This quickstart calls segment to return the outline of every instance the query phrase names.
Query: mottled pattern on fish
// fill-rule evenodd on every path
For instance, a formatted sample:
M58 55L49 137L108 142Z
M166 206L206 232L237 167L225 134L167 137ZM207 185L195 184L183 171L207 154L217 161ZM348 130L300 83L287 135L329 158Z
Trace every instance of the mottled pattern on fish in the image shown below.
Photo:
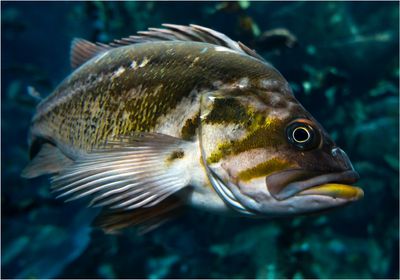
M282 144L282 136L285 124L280 120L290 115L288 114L301 109L288 94L283 94L285 98L280 98L276 92L263 92L262 96L258 95L257 91L253 92L249 90L246 97L247 101L254 99L254 107L250 104L243 105L238 99L223 100L223 106L219 105L218 98L213 104L210 112L205 120L205 125L228 124L235 124L236 128L245 131L244 137L232 138L222 141L216 141L217 147L206 160L209 164L218 162L222 158L230 154L234 155L257 148L276 147Z
M226 48L203 43L171 42L163 42L150 44L140 44L112 49L97 56L85 64L62 83L51 97L44 102L34 120L36 130L46 138L49 134L54 139L83 150L89 150L102 144L107 138L119 135L128 135L133 131L154 131L188 139L195 134L196 118L199 114L199 92L216 90L216 88L238 86L236 87L276 88L285 82L277 72L268 71L264 63Z
M167 24L165 29L151 29L107 45L92 43L82 39L73 40L70 65L78 68L46 99L39 105L31 127L31 155L33 159L23 172L23 176L31 178L46 174L56 174L51 178L54 191L68 200L91 198L89 205L106 209L96 223L109 232L128 226L148 223L152 228L169 215L172 210L184 204L221 213L232 212L250 216L277 216L313 212L342 205L362 197L363 193L361 189L347 185L355 182L358 177L347 156L330 138L323 128L296 100L287 82L280 73L252 50L216 31L196 25L184 26Z

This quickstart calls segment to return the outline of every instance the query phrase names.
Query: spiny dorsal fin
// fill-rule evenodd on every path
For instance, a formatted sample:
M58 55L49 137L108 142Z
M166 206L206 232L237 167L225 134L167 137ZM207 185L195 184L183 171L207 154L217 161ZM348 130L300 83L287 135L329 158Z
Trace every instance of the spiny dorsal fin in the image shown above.
M72 41L71 46L70 59L71 67L74 69L85 63L87 61L98 54L112 48L108 45L100 43L96 43L96 44L80 38L76 38Z
M116 40L109 44L97 43L92 43L83 39L73 39L71 50L71 66L74 68L78 67L96 55L111 48L119 47L133 44L160 41L188 41L203 42L225 47L250 56L262 61L265 60L253 50L244 45L243 43L234 41L222 33L216 31L202 26L192 24L189 26L170 24L162 24L163 28L150 28L146 31L140 31L135 35Z
M166 29L154 28L149 28L148 31L139 31L137 36L129 36L128 38L124 38L120 40L116 40L109 46L115 47L138 43L152 42L157 41L192 41L203 42L221 46L237 51L237 52L246 54L264 62L264 59L255 52L240 42L235 42L224 34L216 31L212 29L197 25L192 24L189 26L170 24L161 24Z

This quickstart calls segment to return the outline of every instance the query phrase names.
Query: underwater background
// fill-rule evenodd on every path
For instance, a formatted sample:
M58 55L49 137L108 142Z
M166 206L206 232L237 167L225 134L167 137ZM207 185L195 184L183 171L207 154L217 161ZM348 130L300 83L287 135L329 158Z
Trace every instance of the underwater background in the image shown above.
M399 278L399 2L101 2L7 2L1 1L1 274L2 278ZM365 196L363 200L325 214L292 218L261 220L225 217L188 209L182 216L145 235L139 235L133 228L118 235L106 235L100 230L89 227L96 213L81 203L65 203L51 195L48 178L25 180L19 176L28 159L27 130L37 102L27 94L27 87L31 86L44 95L48 95L69 72L69 42L75 37L104 42L128 36L151 27L159 27L163 23L186 24L193 23L212 28L249 45L276 67L292 85L296 97L333 137L339 146L347 152L361 178L357 185L364 189Z

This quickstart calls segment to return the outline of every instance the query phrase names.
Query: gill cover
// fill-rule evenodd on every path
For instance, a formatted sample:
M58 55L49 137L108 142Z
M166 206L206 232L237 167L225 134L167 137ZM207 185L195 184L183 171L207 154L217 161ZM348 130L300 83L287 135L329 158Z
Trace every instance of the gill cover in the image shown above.
M212 186L223 201L231 208L244 215L248 215L252 216L256 214L249 209L243 206L237 199L234 194L228 186L229 182L229 176L225 170L221 167L221 160L227 151L224 148L224 144L235 140L241 134L242 130L240 122L245 120L245 116L241 110L234 105L240 104L239 100L240 98L236 90L228 91L221 90L207 93L201 96L200 111L200 127L199 134L200 144L203 163L206 169L209 180Z

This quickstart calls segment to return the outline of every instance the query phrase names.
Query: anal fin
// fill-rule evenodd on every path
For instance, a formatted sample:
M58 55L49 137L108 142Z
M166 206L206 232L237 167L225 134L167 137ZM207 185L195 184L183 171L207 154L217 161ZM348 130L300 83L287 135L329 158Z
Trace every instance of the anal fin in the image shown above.
M95 220L92 226L101 228L105 233L110 234L119 233L123 229L129 227L137 227L139 233L144 234L157 228L178 215L180 209L183 204L179 198L175 196L171 196L152 207L144 208L140 208L128 211L121 211L103 210Z
M49 143L44 143L41 147L39 152L35 156L22 171L21 176L25 178L32 178L47 174L52 174L57 173L67 167L71 165L73 161L63 154L60 149L53 145Z

